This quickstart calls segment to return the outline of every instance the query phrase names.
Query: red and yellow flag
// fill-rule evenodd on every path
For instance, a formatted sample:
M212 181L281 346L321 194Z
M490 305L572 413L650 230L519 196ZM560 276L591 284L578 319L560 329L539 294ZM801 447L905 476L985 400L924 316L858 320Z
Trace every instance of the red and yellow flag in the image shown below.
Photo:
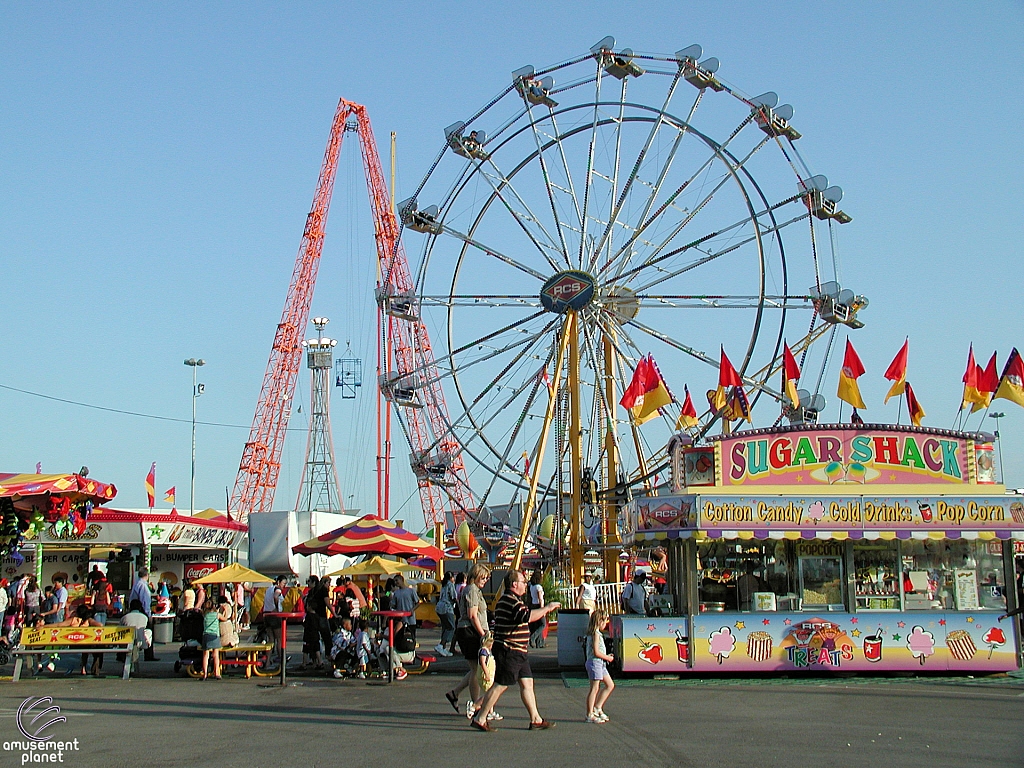
M921 422L926 415L925 411L917 399L909 382L905 382L905 392L908 409L912 423L916 426L921 426Z
M636 423L643 424L659 415L659 409L673 402L672 396L668 390L652 356L649 355L641 358L636 367L631 381L620 401L620 405L630 410Z
M1015 347L1011 352L992 399L1006 399L1024 407L1024 363Z
M973 406L972 413L984 400L978 388L979 382L979 377L983 370L976 363L973 353L973 344L969 349L969 354L965 371L962 379L964 386L961 409L965 408L969 405Z
M688 429L697 426L699 421L688 387L684 386L684 390L685 396L681 412L676 424L676 430Z
M150 470L146 477L145 484L148 502L148 506L151 510L155 505L155 461L152 465Z
M173 506L175 505L176 493L176 486L173 486L165 492L165 503L169 503Z
M857 354L849 340L847 339L843 365L840 374L837 396L842 400L856 408L867 409L860 393L857 379L864 374L865 370Z
M909 345L909 337L905 342L883 375L887 379L894 382L885 397L884 404L892 397L904 394L907 369Z
M787 343L784 342L783 359L783 390L788 397L794 409L799 408L799 398L797 394L796 383L800 377L800 370L794 356Z

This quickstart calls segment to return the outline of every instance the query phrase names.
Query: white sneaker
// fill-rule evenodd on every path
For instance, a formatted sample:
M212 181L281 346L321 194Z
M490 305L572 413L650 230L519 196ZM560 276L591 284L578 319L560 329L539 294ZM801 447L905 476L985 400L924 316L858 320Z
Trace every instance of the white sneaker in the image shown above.
M466 717L471 720L475 714L476 709L472 700L467 700L466 705Z
M597 724L605 722L595 713L591 712L586 718L585 722L590 723Z
M337 679L337 678L341 678L343 675L342 670L336 668L333 672L333 677Z
M503 716L495 711L491 711L487 716L487 721L499 721L503 720Z
M443 647L440 651L441 655L445 656L446 657L452 657L453 653L450 651L444 648Z
M444 648L439 644L434 647L435 652L439 655L444 656L446 655L446 652Z
M607 722L611 719L600 709L595 709L593 714L599 718L600 722Z

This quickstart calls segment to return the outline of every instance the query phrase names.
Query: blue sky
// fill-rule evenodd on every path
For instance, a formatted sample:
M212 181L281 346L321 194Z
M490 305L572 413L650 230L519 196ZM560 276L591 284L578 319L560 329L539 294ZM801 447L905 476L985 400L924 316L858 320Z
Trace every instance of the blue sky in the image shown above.
M721 77L751 95L772 89L795 106L802 156L846 190L843 206L855 219L840 232L844 283L871 298L864 329L852 336L869 374L861 381L871 420L896 421L895 401L885 408L883 370L908 334L911 342L910 378L933 426L952 426L968 344L983 361L996 349L1001 363L1021 336L1018 215L1023 203L1019 130L1024 74L1020 53L1024 16L1020 3L869 2L827 7L819 3L517 3L473 3L305 4L7 5L0 33L0 263L3 267L1 385L68 400L184 421L143 418L75 406L0 388L0 471L71 471L86 463L96 478L117 484L122 506L144 506L143 477L156 460L158 492L176 484L179 507L188 508L191 373L182 359L204 357L198 419L230 426L199 425L196 507L223 506L226 485L232 487L339 96L367 105L385 159L390 130L398 132L398 199L411 193L441 145L443 127L472 113L505 87L514 68L566 61L609 34L638 51L670 53L695 42L722 61ZM333 318L328 332L363 358L369 384L372 365L372 226L354 140L343 148L313 312ZM372 442L366 415L371 403L366 386L356 401L334 400L335 439L347 503L373 508ZM1000 400L1008 485L1024 486L1024 411ZM276 507L293 505L305 447L304 414L296 414L285 453ZM397 450L394 516L419 521L414 485ZM834 382L823 387L835 417ZM308 400L308 381L303 370L299 401Z

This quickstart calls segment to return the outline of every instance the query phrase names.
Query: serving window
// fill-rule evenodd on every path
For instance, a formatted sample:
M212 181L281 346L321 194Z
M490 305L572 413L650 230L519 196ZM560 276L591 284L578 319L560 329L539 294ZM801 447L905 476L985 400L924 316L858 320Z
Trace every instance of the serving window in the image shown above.
M803 540L753 540L745 541L709 540L698 545L698 592L701 612L729 611L752 612L789 611L821 612L828 611L942 610L971 611L1006 609L1001 541L911 539L907 540L843 541ZM856 605L847 605L850 593ZM847 573L847 562L852 563L852 572ZM847 552L852 550L852 561L847 560Z
M974 541L962 540L910 540L901 543L902 583L905 610L1006 610L1004 577L1002 567L1002 541Z

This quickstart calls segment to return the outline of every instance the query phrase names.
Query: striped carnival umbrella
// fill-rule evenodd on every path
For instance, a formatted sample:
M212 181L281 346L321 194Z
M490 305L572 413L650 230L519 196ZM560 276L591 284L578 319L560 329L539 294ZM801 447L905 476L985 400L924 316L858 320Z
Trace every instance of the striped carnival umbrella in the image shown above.
M304 555L370 555L383 554L404 557L430 557L439 560L442 556L439 549L392 522L374 515L366 515L358 520L295 546L291 549L294 553Z

